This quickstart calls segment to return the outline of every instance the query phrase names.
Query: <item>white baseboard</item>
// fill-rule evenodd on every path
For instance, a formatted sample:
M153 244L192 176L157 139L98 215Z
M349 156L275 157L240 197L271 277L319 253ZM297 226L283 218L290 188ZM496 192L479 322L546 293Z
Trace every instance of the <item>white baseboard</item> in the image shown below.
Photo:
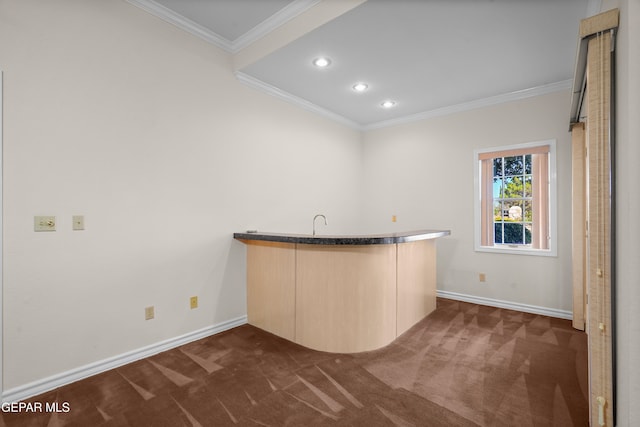
M14 402L29 398L71 383L124 365L197 340L222 332L247 323L246 315L166 340L135 350L86 365L17 387L2 392L2 402Z
M536 314L565 319L572 320L572 312L570 311L556 309L519 303L500 300L452 292L439 290L437 292L437 296L442 298L478 304L481 305L496 307Z

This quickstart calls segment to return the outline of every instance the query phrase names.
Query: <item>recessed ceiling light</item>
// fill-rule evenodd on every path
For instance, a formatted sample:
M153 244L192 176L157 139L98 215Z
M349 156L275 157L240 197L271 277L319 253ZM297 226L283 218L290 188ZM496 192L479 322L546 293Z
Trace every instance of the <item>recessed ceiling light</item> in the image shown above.
M367 90L368 89L368 85L366 83L360 82L358 83L357 83L352 87L354 91L359 92L363 92Z
M381 106L384 108L391 108L395 106L396 104L396 102L392 100L387 100L383 102L382 101Z
M313 60L313 64L317 67L322 68L324 68L330 65L331 64L331 60L328 58L324 57L320 57Z

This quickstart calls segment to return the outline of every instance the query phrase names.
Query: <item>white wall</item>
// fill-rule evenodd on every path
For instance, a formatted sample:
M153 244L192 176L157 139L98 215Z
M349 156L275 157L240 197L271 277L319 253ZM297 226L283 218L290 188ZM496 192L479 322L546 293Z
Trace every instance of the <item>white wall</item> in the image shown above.
M357 196L360 184L361 134L240 85L233 76L230 55L122 1L16 0L0 2L0 69L4 70L4 391L43 378L246 314L244 246L232 239L232 233L252 227L264 230L310 232L313 215L322 212L329 218L328 232L342 233L352 229L358 214ZM34 233L33 215L56 215L57 232ZM86 215L86 231L71 231L71 215ZM144 321L144 306L155 305L156 320ZM190 311L188 303L191 295L199 296L200 308Z
M638 186L640 179L640 79L640 0L620 0L620 24L617 40L617 89L616 188L617 198L616 209L617 233L616 237L617 335L617 426L636 426L640 424L640 330L640 262L640 225L639 221L640 203L640 193Z
M452 229L452 236L439 240L439 289L570 311L570 153L567 126L569 93L560 93L361 134L240 85L232 76L230 56L122 1L0 0L0 67L4 72L4 367L4 390L246 314L245 306L244 245L231 239L231 232L251 227L263 230L309 232L314 213L328 214L328 232L379 231L427 227ZM473 149L553 138L558 139L559 245L557 258L477 253L473 251ZM640 74L638 0L624 0L620 39L620 84L618 160L619 228L631 231L618 237L619 335L619 417L629 425L640 416L631 403L640 400L638 310L638 221L638 120L640 110L637 78ZM58 232L33 233L33 215L50 215L58 217ZM71 215L86 215L87 231L71 232ZM156 320L143 321L143 308L148 305L156 306ZM199 295L200 309L188 310L188 296ZM477 272L487 273L487 283L479 284Z
M374 229L400 229L439 228L450 229L452 235L438 240L438 289L446 291L567 311L572 308L570 238L571 204L570 135L568 131L569 92L563 91L551 94L369 132L365 135L363 148L364 162L364 216L368 221L365 226ZM549 139L557 139L558 199L558 257L548 257L474 252L474 210L474 149L500 146ZM481 272L486 274L487 281L481 284L478 277ZM391 215L397 215L397 223L391 223Z

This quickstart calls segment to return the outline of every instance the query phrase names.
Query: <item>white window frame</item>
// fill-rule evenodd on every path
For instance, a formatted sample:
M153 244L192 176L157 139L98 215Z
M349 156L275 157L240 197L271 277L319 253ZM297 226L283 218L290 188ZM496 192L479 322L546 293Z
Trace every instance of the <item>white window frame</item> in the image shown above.
M556 156L556 139L510 145L479 149L474 150L474 251L481 252L541 256L557 256L558 229L557 226L557 179ZM482 246L481 241L481 186L482 182L480 162L480 155L486 153L531 148L545 145L549 145L549 232L550 236L548 249L538 249L523 245L506 245Z

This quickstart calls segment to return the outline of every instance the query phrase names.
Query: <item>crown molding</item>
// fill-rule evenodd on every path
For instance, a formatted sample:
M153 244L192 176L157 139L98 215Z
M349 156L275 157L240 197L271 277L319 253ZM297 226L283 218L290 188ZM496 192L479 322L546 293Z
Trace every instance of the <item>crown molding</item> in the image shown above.
M308 10L320 2L320 0L296 0L288 5L232 42L233 53L236 53L268 34L287 22Z
M228 40L216 33L196 23L152 0L126 0L130 3L160 19L198 37L223 49L230 53L233 53L233 44Z
M363 130L360 124L331 111L292 94L239 71L236 71L234 74L241 83L259 90L273 96L312 112L323 116L357 130Z
M153 15L175 26L219 47L228 52L234 54L238 52L287 22L301 14L317 4L321 0L296 0L241 36L232 41L225 38L205 27L152 0L125 0L129 3L140 8Z
M240 82L305 109L346 125L356 130L367 131L443 116L504 103L571 89L573 80L567 80L526 89L463 103L388 120L363 125L315 104L239 71L234 73Z
M569 79L553 83L485 98L463 103L422 112L393 119L373 123L361 126L362 130L367 131L433 118L452 114L496 105L504 103L528 98L571 89L573 80Z

